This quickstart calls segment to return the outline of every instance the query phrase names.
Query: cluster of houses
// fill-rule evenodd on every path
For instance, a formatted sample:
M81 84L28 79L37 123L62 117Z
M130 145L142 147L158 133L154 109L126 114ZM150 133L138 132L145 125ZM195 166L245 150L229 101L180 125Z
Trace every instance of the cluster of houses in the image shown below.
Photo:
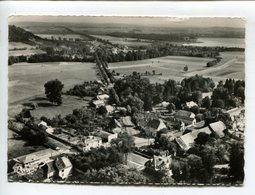
M47 181L47 179L57 178L62 180L67 179L70 175L72 171L73 166L68 157L64 155L60 152L56 150L50 149L45 149L36 152L25 155L12 159L12 165L13 163L12 169L13 173L16 173L21 176L32 175L39 170L41 170L43 174L42 173L42 178L40 178L41 180L46 181Z

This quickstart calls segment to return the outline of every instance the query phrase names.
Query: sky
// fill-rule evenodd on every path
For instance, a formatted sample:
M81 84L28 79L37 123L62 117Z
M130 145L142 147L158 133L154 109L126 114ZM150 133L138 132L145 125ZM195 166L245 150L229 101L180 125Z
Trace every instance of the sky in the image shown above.
M140 25L144 26L171 27L197 27L201 28L206 27L223 27L244 28L245 26L245 21L241 18L219 18L221 17L213 18L185 18L177 17L179 18L161 17L110 17L112 16L105 17L99 16L95 17L91 16L10 16L9 20L10 24L16 24L26 22L34 22L67 23L89 23L100 24L104 23L123 24Z

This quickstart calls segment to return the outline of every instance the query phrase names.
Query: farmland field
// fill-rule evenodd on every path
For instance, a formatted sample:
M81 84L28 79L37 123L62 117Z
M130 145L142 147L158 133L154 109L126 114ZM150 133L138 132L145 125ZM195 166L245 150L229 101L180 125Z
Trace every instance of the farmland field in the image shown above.
M35 49L36 47L35 46L31 46L31 45L20 42L9 42L9 50L20 49Z
M64 91L68 89L77 83L81 83L85 81L96 80L97 78L96 74L95 65L92 63L68 62L50 62L48 63L19 63L8 67L9 71L9 103L11 103L34 96L40 94L44 93L44 85L47 81L58 78L64 85Z
M137 39L133 38L124 38L111 36L103 35L91 35L94 37L99 38L104 40L108 40L110 42L114 44L118 44L126 46L143 46L151 44L153 42L150 40L145 40L143 39L139 41Z
M221 52L222 60L219 64L214 67L207 68L206 65L207 62L214 59L208 58L189 57L181 56L170 56L143 60L139 61L112 63L109 64L109 68L112 69L121 74L130 74L135 71L142 73L146 71L152 72L152 70L155 70L156 74L162 73L162 75L146 76L152 82L163 82L169 79L174 79L179 81L186 77L189 77L198 74L212 77L216 81L223 80L221 79L227 78L244 79L244 52ZM188 67L188 72L184 72L183 68L186 64Z
M42 38L49 39L51 39L53 37L55 39L59 39L60 36L62 40L63 38L64 40L64 38L68 40L70 39L74 39L78 38L81 39L86 38L81 35L75 34L35 34L38 36Z
M27 56L37 54L41 54L46 53L46 52L36 48L36 46L31 46L31 45L19 42L9 42L9 51L8 55L11 56L20 56L22 55Z
M245 42L243 38L198 38L196 43L187 43L182 45L189 46L193 46L210 47L236 47L245 48Z
M179 81L183 79L184 71L183 69L185 65L188 65L189 71L193 71L197 70L204 69L206 65L206 63L212 60L211 58L199 58L195 57L173 56L165 56L167 57L163 57L143 60L140 61L128 62L110 63L109 65L110 69L113 69L121 74L130 74L134 71L141 72L139 73L143 73L146 71L152 72L152 70L155 70L156 74L158 74L162 73L162 75L148 76L149 79L153 82L163 82L168 79L174 79L179 80Z

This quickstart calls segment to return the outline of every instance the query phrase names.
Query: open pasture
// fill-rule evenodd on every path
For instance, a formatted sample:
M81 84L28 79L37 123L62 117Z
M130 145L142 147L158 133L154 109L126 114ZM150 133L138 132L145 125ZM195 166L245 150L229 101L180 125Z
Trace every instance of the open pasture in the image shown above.
M144 73L147 71L151 73L155 70L156 75L146 76L145 77L150 79L151 82L164 82L165 80L172 79L180 81L184 78L196 75L196 74L211 77L216 81L228 78L244 79L244 52L221 52L222 61L215 66L211 67L206 67L207 62L215 59L211 58L188 57L184 56L169 56L151 59L148 59L139 61L112 63L109 64L109 68L112 69L121 74L131 74L135 71L140 73ZM188 66L188 71L186 72L183 70L186 65ZM157 74L163 73L161 75L157 75Z
M52 39L53 36L53 38L58 40L59 38L68 40L73 39L73 40L76 39L85 39L85 37L81 35L75 34L36 34L36 35L41 37L42 38L48 39Z
M230 59L229 61L222 65L221 65L218 69L216 65L214 69L213 66L209 73L204 74L208 76L209 76L225 78L244 79L245 79L245 57L243 52L222 52L221 55L223 59ZM232 63L227 63L230 62Z
M98 38L105 40L107 40L112 43L115 44L117 44L125 46L131 46L129 47L136 46L145 46L150 44L153 42L150 40L141 39L139 42L137 39L133 38L126 38L126 37L124 38L111 36L103 35L92 35L93 37Z
M59 79L64 85L64 91L68 90L71 87L76 84L81 83L85 81L97 80L97 76L95 68L95 64L91 63L71 62L49 62L47 63L18 63L8 67L9 71L9 87L8 85L9 93L9 103L11 103L34 96L40 94L44 94L44 84L48 81L54 79Z
M110 63L108 68L113 69L121 74L132 74L132 72L136 71L140 73L144 73L146 71L151 72L151 74L154 69L156 74L158 74L162 73L162 75L149 76L145 76L148 78L153 82L163 82L168 79L171 79L182 80L184 76L183 75L185 74L184 70L184 66L188 66L189 71L201 70L205 68L207 62L211 61L213 59L209 58L188 57L180 56L167 56L165 57L164 57L149 59L138 61L127 62L111 63Z
M28 49L34 49L37 47L35 46L34 46L20 42L9 42L9 52L10 50L21 49L25 49L23 50Z

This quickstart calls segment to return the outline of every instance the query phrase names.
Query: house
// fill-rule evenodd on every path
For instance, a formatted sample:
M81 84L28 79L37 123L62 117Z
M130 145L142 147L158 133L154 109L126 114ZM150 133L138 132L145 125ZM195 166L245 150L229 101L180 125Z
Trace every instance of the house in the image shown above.
M181 136L182 136L183 132L179 130L173 130L175 131L171 131L166 133L162 133L160 136L160 137L164 137L168 139L170 141L172 141Z
M120 124L124 127L134 127L135 126L131 120L131 117L129 116L124 116L126 117L121 117L120 120Z
M106 105L105 107L107 114L112 114L114 112L115 108L114 107L110 105Z
M167 106L171 103L167 102L163 101L165 102L162 102L154 106L153 106L152 110L154 111L152 112L164 114L169 114L169 109L168 111Z
M148 128L154 129L155 131L159 131L163 129L167 128L167 127L162 119L153 119L151 120L150 120L148 124Z
M191 102L186 102L186 106L189 108L193 107L194 106L199 106L193 101L189 101Z
M127 158L127 166L130 168L134 168L138 170L139 171L144 169L147 162L151 160L151 159L137 153L131 152L132 153L128 153Z
M83 150L84 152L88 151L92 148L99 148L102 144L102 138L94 136L88 136L84 141Z
M52 160L50 161L44 165L42 167L44 173L44 177L48 179L53 177L55 173L54 162L54 160Z
M217 121L219 122L210 123L209 126L210 127L212 131L220 137L224 137L225 136L224 131L225 129L226 131L226 125L221 121Z
M92 105L96 107L97 108L102 107L100 106L105 106L105 102L102 100L94 100L93 102L92 100Z
M105 94L100 94L102 95L97 95L97 100L104 101L105 102L109 99L109 95Z
M62 179L66 179L70 174L72 170L72 165L70 161L67 157L63 156L64 157L57 158L55 161L55 165L58 171L58 176Z
M111 133L101 130L97 132L96 131L95 135L101 138L102 138L103 143L104 142L106 142L110 143L112 139L116 139L118 136L118 134L116 133Z
M158 171L159 170L163 170L168 169L169 171L170 167L170 164L171 166L172 160L171 155L168 154L168 151L163 151L158 155L154 155L153 158L153 162L152 162L154 170Z
M43 150L26 155L21 156L13 159L15 161L15 165L13 167L13 171L16 172L21 175L29 173L35 171L39 166L43 166L45 164L50 161L50 158L60 155L60 152L55 150L50 149L47 149Z
M186 150L190 149L193 144L194 144L195 140L197 137L199 133L203 132L209 135L211 134L211 130L207 127L204 128L196 130L194 130L191 132L181 136L178 138L176 138L176 141L180 147L184 150Z
M39 124L38 122L38 126L40 129L44 129L44 130L48 129L48 126L46 122L42 121L41 120Z
M175 118L184 122L184 124L189 126L190 125L195 125L196 123L195 114L189 111L184 110L180 110L176 112L174 116L175 116Z

